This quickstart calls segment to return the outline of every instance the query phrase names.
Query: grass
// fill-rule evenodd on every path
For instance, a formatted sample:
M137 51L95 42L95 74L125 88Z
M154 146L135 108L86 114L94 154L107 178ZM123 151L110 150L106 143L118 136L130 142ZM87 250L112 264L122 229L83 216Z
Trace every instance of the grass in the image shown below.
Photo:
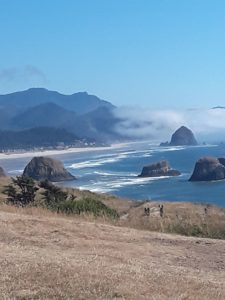
M55 206L53 210L58 210L61 214L76 215L90 220L98 218L99 220L113 224L120 226L165 233L171 233L190 236L219 239L225 239L225 210L214 206L184 202L159 202L153 201L143 202L137 202L127 199L123 199L106 194L98 194L88 191L81 191L77 189L67 188L60 189L66 194L71 196L65 201L61 202L59 206ZM45 207L45 203L43 193L44 189L39 189L36 195L35 205L39 207ZM2 192L4 188L11 180L4 178L0 183L0 201L5 201L6 197ZM161 219L159 212L159 203L164 205L164 213ZM145 206L150 208L150 216L145 216L144 211Z
M180 300L188 299L221 300L225 298L225 285L224 281L225 271L224 252L225 242L216 240L181 237L176 235L163 234L123 227L114 226L96 221L87 221L77 215L76 218L54 213L40 208L21 208L2 205L0 212L0 267L2 271L0 277L0 291L1 299L79 299L92 300L127 299L132 300L141 299L171 299Z
M93 214L95 217L104 216L111 218L115 218L115 219L119 217L119 215L115 209L109 207L99 200L90 197L86 198L84 196L84 198L77 200L78 199L70 200L61 203L59 207L60 212L63 212L67 214Z
M218 207L200 204L196 204L185 202L160 202L160 203L164 205L164 213L162 219L159 213L158 202L153 201L144 203L137 207L130 209L126 218L122 219L120 222L122 226L127 226L140 229L160 232L165 233L172 233L190 236L219 239L225 239L225 210ZM146 216L144 213L144 207L150 207L150 216Z
M158 202L136 202L107 195L102 195L75 189L62 189L67 193L74 196L74 200L68 199L67 208L70 207L71 213L62 209L60 212L50 210L43 206L43 190L39 190L36 196L37 206L18 207L5 204L5 195L1 193L10 179L5 179L0 184L0 267L2 271L0 277L0 291L1 299L49 299L108 300L165 299L184 300L189 299L198 300L225 299L225 266L224 257L225 241L217 239L224 239L225 217L225 210L213 206L207 207L207 214L204 205L196 205L192 203L159 202L164 206L164 216L160 217ZM144 214L144 207L150 207L150 217Z

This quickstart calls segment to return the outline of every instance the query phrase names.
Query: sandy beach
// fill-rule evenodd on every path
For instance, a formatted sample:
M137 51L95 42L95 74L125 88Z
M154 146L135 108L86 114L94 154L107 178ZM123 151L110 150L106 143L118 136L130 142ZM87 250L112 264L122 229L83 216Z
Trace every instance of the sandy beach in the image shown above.
M63 154L78 153L84 152L101 151L113 149L118 149L126 146L130 143L118 143L116 144L112 144L111 146L105 147L93 147L77 148L73 148L58 150L51 150L35 151L16 153L0 153L0 160L3 159L7 159L22 158L26 157L43 156L50 156Z

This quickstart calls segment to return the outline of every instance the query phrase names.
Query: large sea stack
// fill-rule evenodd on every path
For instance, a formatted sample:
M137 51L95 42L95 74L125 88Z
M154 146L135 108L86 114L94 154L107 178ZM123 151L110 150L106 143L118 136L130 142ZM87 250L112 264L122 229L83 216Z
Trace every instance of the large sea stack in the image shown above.
M170 143L166 142L167 143L161 143L160 146L183 146L185 145L190 146L194 146L198 144L196 139L192 131L188 128L184 126L182 126L174 132L171 138L171 139Z
M56 182L60 181L73 180L76 178L68 172L64 167L62 163L58 160L47 157L34 157L28 164L25 168L23 174L25 176L31 177L32 178L36 180L44 180L46 179L50 181Z
M137 176L142 177L152 177L169 176L177 176L181 174L179 171L172 169L167 161L164 160L147 166L144 166L140 175Z
M205 157L200 159L196 162L194 170L192 175L189 180L190 181L208 181L221 180L225 179L225 158L224 158Z
M172 135L170 145L174 146L191 145L197 145L197 140L196 140L194 135L192 131L188 128L184 126L181 126L180 128L176 130L174 134Z

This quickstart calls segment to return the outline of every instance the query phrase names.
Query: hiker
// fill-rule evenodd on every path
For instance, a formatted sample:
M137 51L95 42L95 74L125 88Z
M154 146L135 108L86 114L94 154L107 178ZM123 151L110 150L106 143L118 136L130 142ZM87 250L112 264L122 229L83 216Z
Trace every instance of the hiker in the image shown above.
M164 212L164 208L163 205L161 205L159 206L160 210L159 208L160 213L160 217L163 217Z
M144 211L145 215L148 216L150 215L150 208L148 207L147 209L145 206Z

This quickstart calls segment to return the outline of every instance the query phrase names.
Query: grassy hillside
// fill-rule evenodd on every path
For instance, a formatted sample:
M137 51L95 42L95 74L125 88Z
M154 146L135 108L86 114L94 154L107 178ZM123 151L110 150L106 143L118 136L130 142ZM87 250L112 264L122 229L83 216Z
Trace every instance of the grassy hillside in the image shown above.
M137 202L127 199L120 198L107 194L99 194L88 191L80 191L79 189L67 188L60 189L64 194L65 199L60 204L53 202L46 201L44 194L44 189L40 188L36 194L34 206L38 206L47 209L76 217L80 215L86 219L91 218L103 218L105 222L119 226L164 233L173 233L181 235L219 239L225 239L225 209L210 205L189 203L188 202L142 201ZM10 182L10 178L3 178L0 182L0 202L5 202L7 196L2 192ZM163 214L161 217L159 205L164 205ZM149 210L149 214L144 213L147 207Z
M96 215L90 211L79 214L58 213L41 205L43 198L43 190L39 189L35 199L37 206L28 206L23 208L5 204L6 196L2 193L6 185L10 184L10 178L0 178L0 267L2 271L0 277L0 294L3 299L123 299L140 299L207 299L225 299L225 265L224 258L225 240L181 236L173 233L196 236L207 236L223 238L225 217L225 210L214 207L187 203L175 203L161 202L164 206L163 216L160 217L159 202L136 202L111 196L73 189L63 189L64 192L74 196L76 201L81 202L85 199L91 199L102 203L110 209L117 211L119 218L113 218L106 214ZM149 215L144 212L149 208ZM168 231L174 234L163 234Z
M88 221L81 217L67 217L55 214L39 208L27 208L23 209L2 205L0 209L0 266L2 271L0 277L0 292L2 299L105 299L127 299L131 300L142 299L189 299L198 300L225 299L225 266L224 257L225 241L183 237L175 235L157 233L129 228L114 226L104 223L103 220Z

